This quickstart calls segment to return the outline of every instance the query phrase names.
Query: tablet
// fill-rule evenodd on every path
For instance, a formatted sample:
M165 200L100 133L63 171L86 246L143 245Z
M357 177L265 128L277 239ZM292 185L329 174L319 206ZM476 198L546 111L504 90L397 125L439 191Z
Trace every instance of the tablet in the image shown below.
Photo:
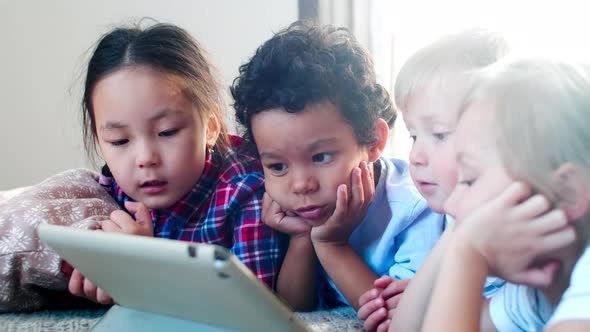
M264 284L227 249L216 245L110 233L45 224L38 226L39 237L86 277L103 289L123 308L131 308L135 312L155 313L157 317L169 317L232 330L247 331L307 331L304 323Z

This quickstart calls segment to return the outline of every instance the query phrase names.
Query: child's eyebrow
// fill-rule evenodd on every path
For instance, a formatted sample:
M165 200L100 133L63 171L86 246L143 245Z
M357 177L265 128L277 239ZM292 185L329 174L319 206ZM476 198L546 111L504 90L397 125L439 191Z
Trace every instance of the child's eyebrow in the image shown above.
M259 155L260 159L266 158L273 159L278 159L280 158L279 155L273 152L260 152Z
M105 124L101 126L101 130L108 130L123 129L128 127L129 126L125 124L120 122L112 122L110 121Z
M325 145L327 145L336 144L339 140L336 138L324 138L313 142L307 148L308 151L313 151Z
M179 110L164 109L156 113L149 118L150 121L156 121L168 117L177 116L181 116L185 113L183 111ZM103 125L101 126L100 130L110 130L123 129L128 127L128 125L121 122L115 121L108 121Z
M151 116L149 119L151 121L155 121L169 116L173 116L182 115L184 112L180 110L178 110L164 109Z
M326 145L336 144L340 140L337 138L324 138L317 140L305 147L304 146L304 151L307 151L307 153L312 152ZM281 159L280 155L274 152L261 151L259 154L260 159L266 158L271 159Z

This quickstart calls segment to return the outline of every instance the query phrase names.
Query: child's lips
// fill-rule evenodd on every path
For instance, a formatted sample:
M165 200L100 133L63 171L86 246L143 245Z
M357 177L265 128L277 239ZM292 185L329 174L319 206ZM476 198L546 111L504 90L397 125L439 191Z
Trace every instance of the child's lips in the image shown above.
M306 207L300 208L295 210L295 211L299 216L304 218L307 219L316 219L322 216L322 210L323 206L308 206Z
M420 191L425 194L430 194L434 192L437 186L435 183L428 182L424 181L417 181L417 185L418 185Z
M160 193L164 190L167 183L166 181L156 180L149 180L151 181L146 181L141 184L140 187L142 191L148 194L156 194Z

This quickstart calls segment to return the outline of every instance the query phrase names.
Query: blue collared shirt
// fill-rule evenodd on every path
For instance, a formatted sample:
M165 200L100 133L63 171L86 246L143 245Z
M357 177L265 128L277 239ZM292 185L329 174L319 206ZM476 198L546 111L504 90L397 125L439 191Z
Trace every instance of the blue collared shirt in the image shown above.
M387 275L399 279L405 279L413 277L416 272L442 234L445 226L445 215L436 213L430 210L427 203L415 187L410 177L408 164L404 161L395 159L388 159L381 157L379 161L381 165L381 171L378 183L376 187L374 199L366 215L351 235L349 243L354 250L377 275ZM329 281L330 289L320 290L320 303L322 307L336 302L348 303L330 279Z

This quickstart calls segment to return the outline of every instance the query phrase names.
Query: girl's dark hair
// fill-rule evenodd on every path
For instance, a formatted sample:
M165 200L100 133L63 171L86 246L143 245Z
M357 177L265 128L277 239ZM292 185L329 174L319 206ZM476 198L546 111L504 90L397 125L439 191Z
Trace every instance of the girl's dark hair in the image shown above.
M362 145L370 145L376 141L375 126L380 117L392 128L396 115L390 95L384 87L377 83L373 63L368 53L348 30L328 25L319 26L309 22L295 22L286 29L279 32L257 49L255 55L239 69L240 75L234 81L231 89L237 119L244 128L244 139L255 150L255 146L251 130L251 119L255 114L274 108L281 108L290 113L301 112L307 105L325 101L329 101L336 105L342 116L353 128L358 142Z
M221 128L220 135L215 146L223 153L229 146L229 140L222 116L222 108L223 102L219 90L219 86L213 74L213 68L207 59L204 49L198 43L187 31L174 25L159 23L146 28L135 27L118 27L103 35L99 40L88 64L83 96L82 107L83 134L85 147L90 159L94 161L97 154L97 133L92 98L93 90L97 83L108 75L123 68L137 66L147 66L163 72L172 74L182 79L185 84L184 91L201 112L200 116L205 120L211 114L219 121Z

